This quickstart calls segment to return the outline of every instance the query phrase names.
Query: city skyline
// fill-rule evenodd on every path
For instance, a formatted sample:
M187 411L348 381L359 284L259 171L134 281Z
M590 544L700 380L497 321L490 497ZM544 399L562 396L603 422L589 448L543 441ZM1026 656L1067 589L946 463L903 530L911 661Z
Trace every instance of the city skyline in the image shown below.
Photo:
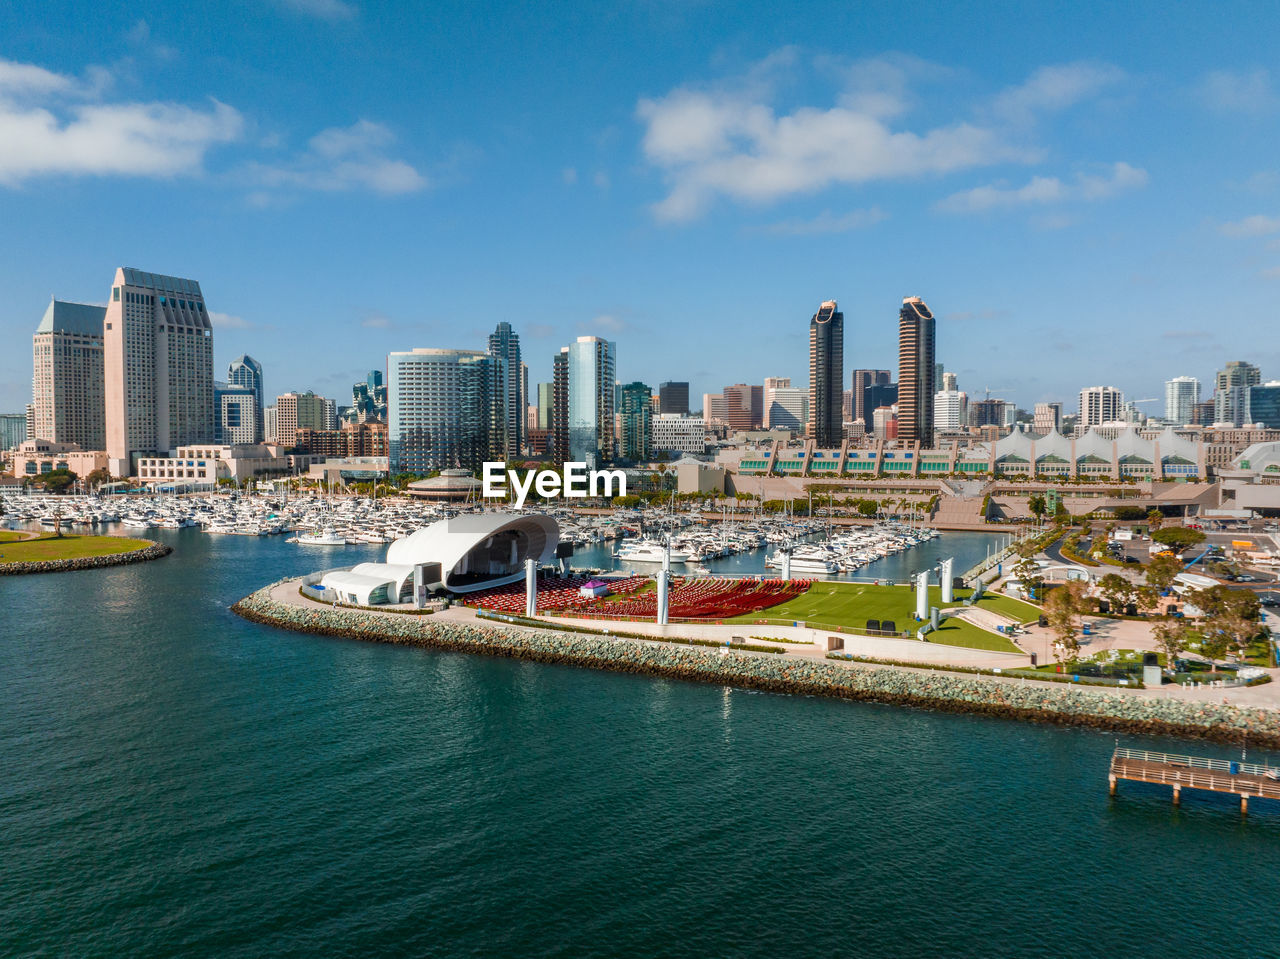
M1280 113L1269 47L1278 13L1234 3L1207 13L1184 10L1140 45L1129 39L1151 20L1139 7L1072 9L1069 37L1051 29L1055 15L984 25L981 45L963 11L940 11L912 26L912 55L901 52L900 24L889 5L819 5L801 12L743 5L733 12L659 4L573 17L548 10L532 25L515 8L492 5L481 37L468 10L442 11L436 32L406 35L393 5L263 3L236 47L183 38L231 31L231 6L195 12L140 2L129 15L57 3L0 10L0 128L15 131L0 150L0 215L30 226L0 270L9 305L0 318L0 410L21 411L31 391L24 344L52 295L69 302L104 303L103 271L124 262L200 280L214 302L215 369L248 351L265 365L269 394L309 388L334 397L392 350L480 346L493 324L470 319L477 290L508 304L534 381L546 381L554 347L589 332L620 343L623 381L689 380L692 395L784 374L803 386L804 343L766 351L758 346L818 298L839 298L862 368L892 365L895 302L917 291L938 311L940 358L970 392L995 383L1020 407L1073 397L1087 383L1113 383L1132 396L1161 396L1166 379L1187 374L1203 381L1233 356L1276 370L1280 352L1254 347L1249 326L1217 321L1273 300L1280 269L1280 177L1255 145L1272 140ZM621 29L635 40L626 49L601 41ZM478 72L452 69L459 57L492 65ZM180 211L190 229L154 229ZM997 62L982 53L987 42L1009 52ZM773 154L790 135L803 150ZM673 341L688 368L671 368Z

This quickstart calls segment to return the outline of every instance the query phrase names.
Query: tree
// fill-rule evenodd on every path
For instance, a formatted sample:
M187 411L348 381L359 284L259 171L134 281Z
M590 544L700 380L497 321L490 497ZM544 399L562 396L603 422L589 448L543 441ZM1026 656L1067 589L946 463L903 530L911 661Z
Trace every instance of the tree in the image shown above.
M1153 634L1159 649L1166 656L1166 666L1170 672L1175 672L1175 664L1188 637L1187 632L1187 626L1185 620L1178 619L1160 622L1154 627Z
M1168 546L1176 552L1180 553L1187 549L1204 541L1206 537L1202 531L1190 529L1186 527L1175 526L1158 529L1152 533L1152 541Z
M1182 563L1172 556L1161 554L1152 559L1146 569L1146 581L1148 585L1160 590L1168 589L1174 582L1178 574L1182 572Z
M1078 658L1081 646L1077 632L1084 591L1084 584L1078 581L1072 581L1051 591L1047 597L1044 606L1046 617L1054 636L1054 647L1059 663L1071 662Z
M85 481L89 488L94 489L104 484L110 483L112 479L110 472L104 468L99 468L92 471L86 476Z
M1011 569L1011 574L1019 581L1029 597L1035 599L1039 596L1044 584L1044 579L1039 565L1029 558L1024 558Z
M1098 583L1098 591L1110 602L1113 612L1121 614L1127 604L1133 602L1135 595L1135 590L1133 585L1128 579L1115 573L1108 573L1101 578Z
M52 513L52 517L54 521L55 533L56 538L63 538L62 527L63 512L60 505L55 505Z
M1159 530L1164 520L1164 515L1159 509L1153 508L1147 515L1148 526L1153 532Z
M1042 494L1034 493L1029 496L1028 503L1028 508L1032 515L1036 517L1038 523L1042 522L1044 517L1048 511L1046 497Z

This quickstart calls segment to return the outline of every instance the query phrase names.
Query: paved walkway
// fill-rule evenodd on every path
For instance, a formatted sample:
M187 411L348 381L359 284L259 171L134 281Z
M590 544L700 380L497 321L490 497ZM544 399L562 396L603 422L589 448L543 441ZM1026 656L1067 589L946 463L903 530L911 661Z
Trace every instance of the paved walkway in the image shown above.
M908 659L899 653L890 654L885 643L908 643L925 655L912 661L942 665L1006 668L1027 665L1029 658L985 651L943 647L911 640L892 640L841 634L847 645L844 652L881 658ZM1268 670L1274 680L1270 683L1252 687L1224 689L1205 687L1191 688L1169 685L1160 688L1119 690L1111 687L1081 686L1075 688L1084 693L1132 695L1280 709L1280 670ZM925 671L908 666L892 667L825 659L826 651L813 644L813 639L827 636L826 631L802 630L815 636L805 645L787 640L787 655L827 661L834 665L859 666L865 668L898 668ZM302 597L298 592L299 580L291 580L274 586L270 598L282 604L306 608L326 605ZM479 617L472 608L455 605L432 615L447 621L492 624L494 620ZM729 635L763 635L764 627L727 627L687 625L700 636L719 638L712 631L723 630ZM1091 651L1108 648L1136 648L1123 628L1108 633L1101 627L1095 640L1118 645L1101 645ZM983 676L1001 683L1061 689L1063 684L1009 676ZM1030 652L1037 651L1036 642L1044 642L1048 631L1033 627L1015 640ZM579 620L550 618L545 628L554 629L558 621L601 631L605 625L600 620ZM626 623L620 625L628 632L655 632L653 642L661 642L656 623ZM991 661L964 660L958 663L950 658L957 653L982 654ZM1143 623L1115 620L1099 620L1104 626L1143 627ZM394 618L404 613L361 610L375 616ZM849 640L864 640L868 647L851 648ZM736 655L775 655L738 649ZM767 627L770 637L781 633L783 628ZM538 629L517 624L502 624L513 629ZM1052 662L1052 655L1040 662Z

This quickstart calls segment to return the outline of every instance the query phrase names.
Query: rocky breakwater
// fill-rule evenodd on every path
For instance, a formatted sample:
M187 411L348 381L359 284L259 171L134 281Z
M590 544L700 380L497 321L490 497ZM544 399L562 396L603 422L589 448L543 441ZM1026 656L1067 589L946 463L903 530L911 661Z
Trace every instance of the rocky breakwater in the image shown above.
M166 544L154 543L148 546L127 552L88 557L28 562L0 563L0 575L16 575L97 569L143 562L158 559L168 555L174 550Z
M433 618L279 603L271 599L269 586L236 603L232 611L249 620L289 630L395 644L422 646L788 693L851 699L1134 733L1181 736L1280 748L1280 711L1250 707L1164 700L1132 692L1125 694L1073 687L1048 687L973 676L896 668L839 664L835 662L695 648L563 632L441 620Z

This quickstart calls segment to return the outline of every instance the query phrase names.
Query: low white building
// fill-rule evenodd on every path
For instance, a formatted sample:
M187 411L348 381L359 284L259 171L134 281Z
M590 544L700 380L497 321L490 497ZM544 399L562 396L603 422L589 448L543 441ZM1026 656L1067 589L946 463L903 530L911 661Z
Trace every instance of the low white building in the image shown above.
M706 452L706 419L699 417L691 417L674 414L660 414L652 419L653 449L656 453L661 451L700 454Z

